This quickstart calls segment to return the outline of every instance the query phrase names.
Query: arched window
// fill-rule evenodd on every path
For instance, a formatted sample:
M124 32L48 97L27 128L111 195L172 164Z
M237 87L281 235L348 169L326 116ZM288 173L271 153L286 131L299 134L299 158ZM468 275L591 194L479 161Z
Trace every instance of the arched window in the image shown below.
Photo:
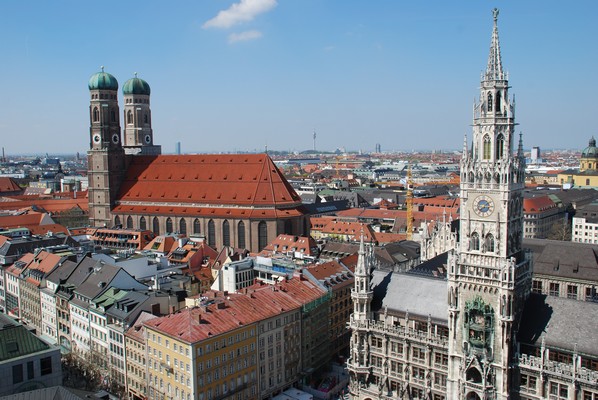
M99 120L99 111L97 107L94 107L93 112L93 122L98 122Z
M470 382L481 384L482 382L482 376L480 372L477 368L473 367L472 367L467 370L466 376L466 380Z
M215 235L215 224L213 220L209 220L208 225L208 245L213 246L215 246L216 242Z
M179 222L179 232L182 234L186 234L187 232L186 222L184 218L181 218Z
M166 221L166 233L172 233L173 231L173 223L171 218L169 216Z
M140 218L139 227L141 230L145 230L147 229L147 225L145 217L141 216L143 217Z
M480 248L480 243L479 236L477 232L473 232L471 236L471 249L474 250L479 250Z
M133 220L131 216L128 216L126 222L126 226L128 229L132 229L133 227Z
M153 220L153 231L155 235L160 235L160 233L159 222L158 217L154 217Z
M503 158L504 152L504 145L505 140L503 135L501 134L499 134L496 141L496 159L500 159Z
M116 122L116 113L114 109L111 109L111 122Z
M193 233L196 234L200 234L201 232L200 223L199 219L196 218L193 223Z
M268 243L268 238L267 225L265 221L260 221L258 225L258 251L261 251Z
M129 110L127 113L127 124L131 124L133 123L132 118L132 112Z
M121 221L119 216L117 214L114 219L114 223L115 227L119 227L121 225Z
M223 246L230 246L230 225L228 221L229 220L225 220L222 225L222 230Z
M144 115L144 123L147 124L148 122L148 116L146 112Z
M246 248L245 233L245 225L243 221L238 222L237 231L237 237L238 235L237 247L244 249Z
M488 234L486 237L485 244L485 250L489 252L494 252L495 250L495 242L494 238L492 234Z
M499 92L498 91L496 95L495 108L495 112L499 114L501 113L501 93Z
M491 143L490 136L486 134L483 139L483 159L490 159L491 155Z
M493 97L491 93L489 92L487 96L487 110L488 112L492 112L493 110Z

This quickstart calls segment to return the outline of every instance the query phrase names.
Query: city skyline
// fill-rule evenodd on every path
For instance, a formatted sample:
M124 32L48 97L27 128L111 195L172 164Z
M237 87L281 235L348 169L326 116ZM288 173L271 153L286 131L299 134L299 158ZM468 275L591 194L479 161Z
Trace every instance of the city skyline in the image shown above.
M178 2L176 8L157 2L146 2L143 8L109 1L100 9L89 4L3 3L0 30L4 39L5 59L0 126L7 155L25 153L73 153L87 150L89 124L87 79L103 66L118 79L120 86L136 72L152 86L152 111L155 142L171 153L179 141L184 152L260 151L264 149L301 151L313 148L313 131L317 132L317 150L339 149L372 151L379 142L383 151L442 150L459 149L454 138L467 133L471 140L471 108L478 84L470 78L485 69L490 39L491 8L500 7L499 25L504 65L516 90L518 120L526 148L583 148L596 132L587 129L596 79L592 73L598 61L591 42L598 32L592 19L598 6L586 0L567 8L554 1L542 3L542 7L509 2L406 4L380 0L374 7L363 2L335 2L256 0L230 1Z

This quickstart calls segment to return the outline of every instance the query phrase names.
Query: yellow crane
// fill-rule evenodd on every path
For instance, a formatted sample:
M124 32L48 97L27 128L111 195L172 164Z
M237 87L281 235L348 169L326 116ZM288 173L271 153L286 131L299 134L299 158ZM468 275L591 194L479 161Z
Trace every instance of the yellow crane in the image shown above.
M408 167L406 183L407 185L406 203L407 217L406 236L407 240L411 240L413 231L413 187L411 166L409 165Z

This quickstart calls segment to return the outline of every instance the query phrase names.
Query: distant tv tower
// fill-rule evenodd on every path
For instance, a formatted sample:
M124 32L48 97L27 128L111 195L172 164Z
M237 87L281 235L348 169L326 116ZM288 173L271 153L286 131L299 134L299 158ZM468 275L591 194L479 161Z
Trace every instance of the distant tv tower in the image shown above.
M315 153L316 149L316 132L314 128L313 135L313 150Z

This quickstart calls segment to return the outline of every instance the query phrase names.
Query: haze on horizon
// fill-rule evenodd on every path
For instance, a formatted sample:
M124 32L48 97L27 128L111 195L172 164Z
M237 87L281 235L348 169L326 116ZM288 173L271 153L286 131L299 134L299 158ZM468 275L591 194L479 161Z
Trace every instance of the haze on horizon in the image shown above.
M516 120L524 136L525 147L582 149L592 135L598 136L594 121L598 60L594 40L598 35L598 3L589 0L566 3L551 0L536 4L513 1L470 2L463 0L448 2L345 1L231 0L180 1L175 4L151 0L143 3L108 1L102 3L25 1L0 3L0 34L3 39L2 94L0 98L0 134L7 154L82 153L89 149L88 78L102 66L118 79L120 86L136 72L151 85L154 139L168 154L180 140L183 152L226 152L270 149L303 151L313 147L312 132L317 131L317 148L372 151L378 142L384 151L439 150L460 149L465 132L471 137L472 105L487 58L492 26L492 8L500 7L499 26L503 65L510 74L511 93L516 94Z

